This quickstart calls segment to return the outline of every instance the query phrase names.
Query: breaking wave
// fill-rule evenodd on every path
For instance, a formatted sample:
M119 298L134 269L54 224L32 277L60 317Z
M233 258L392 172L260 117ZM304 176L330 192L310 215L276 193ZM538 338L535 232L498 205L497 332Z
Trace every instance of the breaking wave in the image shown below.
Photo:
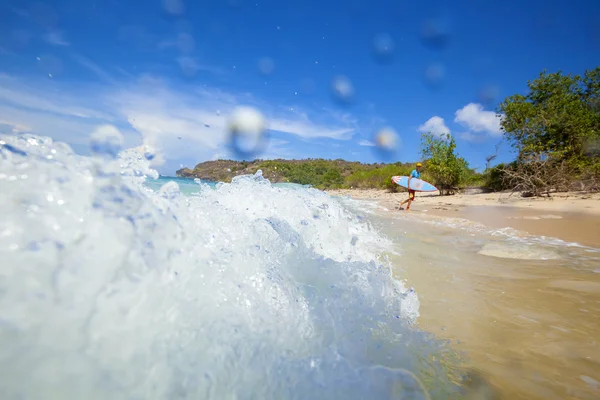
M393 276L384 253L392 250L392 243L375 230L373 226L321 191L302 187L273 185L260 175L236 177L230 184L210 185L200 182L195 192L183 194L174 180L156 187L158 175L150 166L152 155L136 149L120 150L114 136L95 137L91 157L78 156L65 144L30 135L0 137L0 272L0 359L2 366L0 393L2 398L168 399L278 399L451 398L457 390L442 360L449 354L444 344L421 331L414 325L419 313L418 295ZM154 188L145 183L151 176Z

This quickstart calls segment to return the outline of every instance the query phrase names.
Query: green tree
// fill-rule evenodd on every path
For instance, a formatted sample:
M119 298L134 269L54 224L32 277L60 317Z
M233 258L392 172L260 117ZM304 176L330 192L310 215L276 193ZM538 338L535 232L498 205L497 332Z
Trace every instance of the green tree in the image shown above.
M344 179L339 170L334 168L330 168L325 174L323 174L322 180L322 184L327 187L334 187L342 185L344 181Z
M600 140L600 66L593 70L585 72L584 76L563 75L560 71L556 73L542 72L538 78L528 82L529 91L526 95L519 94L508 97L500 105L498 110L502 118L501 125L505 137L517 151L519 161L553 159L558 161L579 159L588 156L590 145Z
M463 158L459 157L455 154L456 144L454 138L449 134L444 134L437 136L431 133L425 133L421 135L422 141L422 147L421 151L422 155L425 160L425 170L435 186L440 190L440 194L452 194L457 188L469 175L468 163Z
M528 82L528 93L509 96L497 108L502 118L501 125L505 137L517 152L516 162L508 168L498 169L493 186L500 186L520 191L524 194L536 195L549 194L553 191L571 190L573 179L579 179L581 189L598 190L600 184L600 66L594 69L585 71L584 75L565 75L560 72L552 73L542 72L537 79Z

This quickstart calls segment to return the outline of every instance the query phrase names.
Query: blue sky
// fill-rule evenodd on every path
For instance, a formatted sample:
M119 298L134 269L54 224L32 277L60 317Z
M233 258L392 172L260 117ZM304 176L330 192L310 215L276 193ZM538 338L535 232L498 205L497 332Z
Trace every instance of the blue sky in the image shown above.
M420 131L449 132L457 139L458 151L474 167L484 167L486 155L492 154L501 138L494 109L505 96L526 91L527 80L535 79L542 70L581 73L600 64L600 2L591 0L553 1L497 1L471 0L447 2L297 0L293 1L228 0L216 1L60 1L36 2L7 0L0 7L0 132L31 132L69 143L77 153L88 154L89 135L98 125L113 124L123 133L127 147L145 144L157 150L156 168L162 175L172 175L182 165L193 167L198 161L236 157L229 149L227 123L233 109L241 105L251 106L265 116L268 143L260 158L341 158L366 162L389 161L416 161L419 157ZM395 154L386 158L374 150L374 134L387 126L399 135ZM331 87L341 79L351 83L353 89L350 103L339 101ZM496 163L513 158L508 145L502 143Z

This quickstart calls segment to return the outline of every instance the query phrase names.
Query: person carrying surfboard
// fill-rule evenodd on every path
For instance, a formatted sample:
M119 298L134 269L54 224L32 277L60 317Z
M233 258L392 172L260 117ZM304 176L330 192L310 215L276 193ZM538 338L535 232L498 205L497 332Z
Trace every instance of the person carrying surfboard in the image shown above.
M415 194L416 192L414 190L410 189L410 182L412 178L415 178L420 179L421 175L420 173L422 165L420 162L418 162L415 169L411 172L408 178L408 199L402 202L399 207L401 211L405 209L402 207L405 203L408 203L406 209L407 211L408 209L409 211L411 202L415 200Z

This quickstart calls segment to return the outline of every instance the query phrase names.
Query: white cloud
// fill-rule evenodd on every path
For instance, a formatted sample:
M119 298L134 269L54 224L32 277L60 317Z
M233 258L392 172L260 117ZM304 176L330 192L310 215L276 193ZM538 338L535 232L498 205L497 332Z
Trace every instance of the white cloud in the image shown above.
M357 143L361 146L365 146L372 147L376 146L375 143L372 142L368 140L364 140L364 139L358 142L360 143Z
M355 127L333 127L316 123L307 119L297 119L292 116L282 115L269 120L269 129L280 132L293 134L306 139L319 138L319 137L343 140L349 139L355 130Z
M11 133L24 133L30 131L31 129L29 126L18 123L14 123L14 122L7 119L0 119L0 126L4 125L10 127Z
M94 118L106 120L111 120L111 116L106 113L97 111L90 107L83 106L83 104L90 102L83 97L68 95L56 91L54 86L37 82L31 85L4 75L0 76L0 103L7 103L29 109L71 117L88 118Z
M146 144L153 146L167 161L167 165L180 165L178 160L185 159L199 161L211 159L213 155L227 153L227 119L233 108L239 105L250 105L257 108L267 117L267 128L309 140L320 137L342 140L351 138L356 129L356 119L350 115L291 107L283 108L255 98L249 93L229 93L204 87L182 87L174 88L161 79L150 76L142 76L128 83L124 83L87 59L80 57L76 61L102 78L102 82L73 86L68 83L50 80L28 81L0 74L0 122L20 131L24 127L30 128L30 132L52 137L56 140L78 145L79 150L86 149L90 134L97 125L107 123L115 124L126 137L126 145L139 145L141 140ZM291 156L283 141L273 141L259 157L266 159Z
M291 134L305 139L326 138L341 140L349 140L358 129L356 118L349 114L323 108L320 112L314 112L310 114L300 106L293 105L291 106L280 106L266 113L270 130ZM258 107L269 109L268 105L255 102Z
M91 71L103 80L110 84L116 84L117 82L108 72L103 69L86 57L79 55L72 55L73 59L80 64Z
M191 34L184 32L179 32L176 38L171 40L161 40L157 45L158 49L161 50L172 48L177 48L180 52L185 53L190 53L194 51L195 45L195 40Z
M282 140L270 140L263 154L261 154L257 157L266 160L278 159L287 158L293 158L294 155L289 147L285 146L290 142Z
M289 148L284 146L290 142L283 140L278 139L270 140L263 154L258 155L257 158L265 160L269 160L287 158L291 158L294 156ZM232 154L228 149L219 151L212 156L212 160L224 159L228 159L233 157L236 155Z
M59 46L69 46L70 44L63 36L61 32L57 31L53 31L48 33L44 36L44 40L48 43L52 45Z
M450 134L450 130L445 124L444 119L438 116L433 116L427 121L422 125L418 127L418 131L423 133L430 132L435 135Z
M89 136L95 127L99 124L98 120L72 117L50 113L39 110L26 109L0 103L0 120L6 125L10 126L13 133L29 132L39 135L52 137L53 140L66 142L80 150L88 148ZM130 129L123 128L121 132L125 137L127 146L139 144L139 134Z
M500 119L494 111L484 111L483 106L477 103L470 103L455 112L455 122L459 123L474 132L485 132L495 136L501 135Z
M178 57L176 60L180 67L183 73L188 76L193 76L199 71L209 72L214 75L225 75L228 73L224 69L212 66L202 64L198 63L196 59L190 57L184 56L186 57Z

